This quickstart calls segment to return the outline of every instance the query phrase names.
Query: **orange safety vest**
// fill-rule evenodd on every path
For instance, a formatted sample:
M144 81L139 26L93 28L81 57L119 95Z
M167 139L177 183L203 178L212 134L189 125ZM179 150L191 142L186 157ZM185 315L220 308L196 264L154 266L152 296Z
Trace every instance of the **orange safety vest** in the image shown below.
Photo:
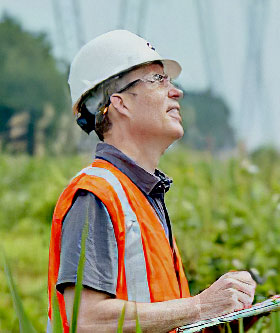
M101 200L106 207L111 219L116 239L118 251L118 275L116 287L116 297L124 300L140 302L158 302L182 298L190 296L187 280L185 276L180 256L174 239L174 250L172 250L161 223L150 203L137 186L124 174L110 163L100 159L96 159L91 166L84 169L74 177L68 186L61 195L56 206L53 217L49 254L48 290L49 294L49 319L51 319L52 304L52 294L57 281L60 263L61 230L64 218L71 207L75 194L80 188L91 192ZM69 326L67 320L63 295L56 290L61 314L64 332L69 332Z

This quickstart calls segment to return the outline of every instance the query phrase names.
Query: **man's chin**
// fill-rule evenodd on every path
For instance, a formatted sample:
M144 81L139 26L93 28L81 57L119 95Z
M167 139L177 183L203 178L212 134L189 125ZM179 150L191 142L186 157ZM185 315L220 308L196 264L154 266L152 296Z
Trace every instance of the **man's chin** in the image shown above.
M169 141L166 148L173 144L175 142L179 140L183 137L184 133L184 131L182 127L180 131L180 129L174 130L172 132L170 131L169 133L165 133L165 140L167 136L169 137Z
M184 130L182 126L180 125L181 126L177 126L175 131L175 128L174 131L174 140L178 140L182 138L184 134Z

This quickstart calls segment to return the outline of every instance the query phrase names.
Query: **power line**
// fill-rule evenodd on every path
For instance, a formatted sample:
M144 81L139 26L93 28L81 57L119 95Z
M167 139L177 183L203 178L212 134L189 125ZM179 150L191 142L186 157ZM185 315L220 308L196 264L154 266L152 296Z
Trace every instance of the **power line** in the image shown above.
M62 11L61 13L59 2L56 0L52 0L52 5L54 17L54 20L56 28L56 33L58 37L58 43L60 46L60 51L63 58L64 58L65 54L65 50L67 49L67 44L66 37L63 24L61 19L62 15Z
M212 73L213 82L212 83L216 91L218 91L220 87L224 87L223 82L224 82L222 72L222 66L221 66L218 38L216 30L214 17L213 6L210 2L205 1L204 4L205 8L204 13L205 13L204 18L205 22L209 21L206 25L207 29L205 29L205 33L208 38L208 52L210 57L210 61L211 65L210 69Z
M84 45L85 41L84 40L85 35L83 29L81 13L80 6L80 0L72 0L73 15L75 26L76 34L76 38L79 49L80 48Z
M200 0L194 0L195 8L196 6L197 17L199 32L201 43L203 50L203 54L204 68L206 72L207 76L208 82L210 88L210 90L213 85L213 79L211 69L210 59L208 55L207 41L204 27L203 16L203 9L202 4Z

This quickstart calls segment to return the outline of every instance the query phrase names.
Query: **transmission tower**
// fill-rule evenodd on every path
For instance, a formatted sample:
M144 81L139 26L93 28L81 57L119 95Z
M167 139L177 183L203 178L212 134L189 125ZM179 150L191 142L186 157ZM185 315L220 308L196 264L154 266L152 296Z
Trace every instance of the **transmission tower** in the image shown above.
M238 130L241 139L249 148L253 148L258 145L265 142L272 142L274 138L273 122L270 109L263 77L263 47L268 17L269 7L269 0L251 0L247 3L247 19L248 23L247 28L247 48L245 66L243 78L243 83L241 89L240 113L238 118Z
M84 44L84 40L85 36L83 29L82 18L80 8L80 4L79 0L52 0L53 9L55 22L56 26L56 31L60 45L61 45L60 50L63 59L70 60L81 46Z
M219 88L223 86L223 80L220 60L219 57L219 50L216 31L213 19L213 8L210 2L199 0L194 0L194 4L196 8L197 16L197 20L199 29L199 33L203 50L203 54L204 66L206 73L210 90L219 91Z

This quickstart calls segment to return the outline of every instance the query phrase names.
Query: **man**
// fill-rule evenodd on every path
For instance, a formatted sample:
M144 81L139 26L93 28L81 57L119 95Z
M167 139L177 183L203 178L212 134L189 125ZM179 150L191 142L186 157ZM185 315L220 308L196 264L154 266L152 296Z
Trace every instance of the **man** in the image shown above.
M185 324L212 317L250 306L253 300L256 285L248 272L229 272L213 283L210 287L194 297L190 296L179 253L173 236L169 218L164 202L164 194L169 188L171 180L156 168L160 158L168 146L183 136L179 100L182 96L182 91L175 87L171 80L179 75L181 68L177 62L162 58L147 41L127 31L117 30L100 36L83 47L72 63L69 80L73 105L78 124L88 133L94 130L103 142L97 145L96 158L92 165L76 175L61 196L54 212L50 249L49 288L50 302L53 289L56 285L65 333L71 317L82 231L87 220L89 225L86 247L86 259L83 278L83 288L78 323L78 332L115 332L122 309L126 303L124 332L135 331L135 304L143 332L167 332Z

